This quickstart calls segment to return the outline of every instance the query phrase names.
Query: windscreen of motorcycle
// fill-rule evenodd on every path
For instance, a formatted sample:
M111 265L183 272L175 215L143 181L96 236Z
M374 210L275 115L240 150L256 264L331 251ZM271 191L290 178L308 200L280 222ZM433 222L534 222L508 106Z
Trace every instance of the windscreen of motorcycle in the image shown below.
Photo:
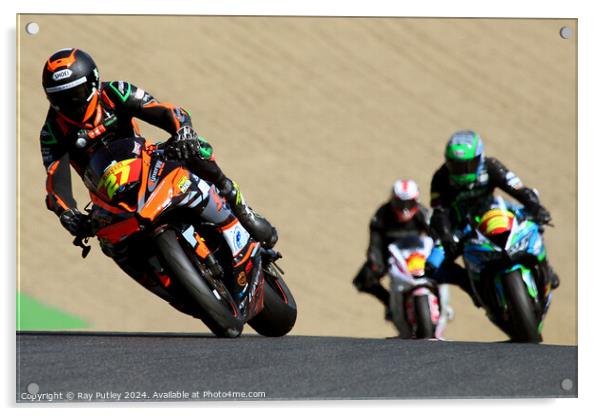
M123 201L130 194L137 195L137 190L141 179L142 161L141 153L144 147L144 138L124 138L97 145L84 174L84 182L87 188L107 202Z
M402 250L407 249L421 249L425 247L425 242L423 238L420 234L412 232L413 233L406 233L399 238L394 241L394 243L398 248Z

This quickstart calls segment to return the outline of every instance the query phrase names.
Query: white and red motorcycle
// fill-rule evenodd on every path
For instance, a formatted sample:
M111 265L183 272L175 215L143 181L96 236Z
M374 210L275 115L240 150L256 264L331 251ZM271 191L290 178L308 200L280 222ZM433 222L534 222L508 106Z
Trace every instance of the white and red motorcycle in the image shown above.
M447 322L453 319L453 311L449 304L449 290L447 285L438 285L426 275L426 261L435 246L431 237L416 233L408 233L389 245L388 273L390 277L390 305L393 323L397 329L401 338L410 339L436 338L441 339Z

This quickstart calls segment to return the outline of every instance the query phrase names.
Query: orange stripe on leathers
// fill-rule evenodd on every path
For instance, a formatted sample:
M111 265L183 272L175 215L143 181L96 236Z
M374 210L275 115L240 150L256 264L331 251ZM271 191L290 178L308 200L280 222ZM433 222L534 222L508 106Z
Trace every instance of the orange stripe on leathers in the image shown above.
M53 186L53 178L54 174L60 163L59 159L50 165L48 169L47 175L46 186L47 194L53 196L61 207L66 210L70 208L54 191Z

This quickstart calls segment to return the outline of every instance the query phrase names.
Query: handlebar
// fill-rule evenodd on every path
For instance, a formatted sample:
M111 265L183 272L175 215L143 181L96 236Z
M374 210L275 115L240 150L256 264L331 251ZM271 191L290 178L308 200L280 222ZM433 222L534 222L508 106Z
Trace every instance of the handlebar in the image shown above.
M82 250L82 258L86 258L89 253L91 249L91 246L87 244L88 240L88 237L76 236L72 243L76 246L81 248Z

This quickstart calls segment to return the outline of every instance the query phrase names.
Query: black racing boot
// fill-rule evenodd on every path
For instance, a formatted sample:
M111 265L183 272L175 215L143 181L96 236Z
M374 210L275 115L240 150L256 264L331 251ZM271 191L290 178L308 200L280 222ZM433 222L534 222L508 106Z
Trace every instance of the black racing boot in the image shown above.
M355 278L353 279L352 283L359 292L371 294L379 300L383 304L385 311L384 319L387 321L392 321L392 313L389 306L390 300L390 292L382 286L379 280L384 273L375 272L370 265L369 260L363 264Z
M557 274L546 258L541 263L545 276L546 280L550 283L552 289L556 289L558 288L560 283L559 278Z
M559 278L557 274L554 269L550 266L549 267L550 279L551 287L552 289L556 289L558 288L560 283Z
M238 185L226 177L220 184L216 184L221 194L229 204L231 210L243 226L255 240L261 242L264 247L268 249L272 248L278 240L277 231L264 217L256 213L246 204Z

